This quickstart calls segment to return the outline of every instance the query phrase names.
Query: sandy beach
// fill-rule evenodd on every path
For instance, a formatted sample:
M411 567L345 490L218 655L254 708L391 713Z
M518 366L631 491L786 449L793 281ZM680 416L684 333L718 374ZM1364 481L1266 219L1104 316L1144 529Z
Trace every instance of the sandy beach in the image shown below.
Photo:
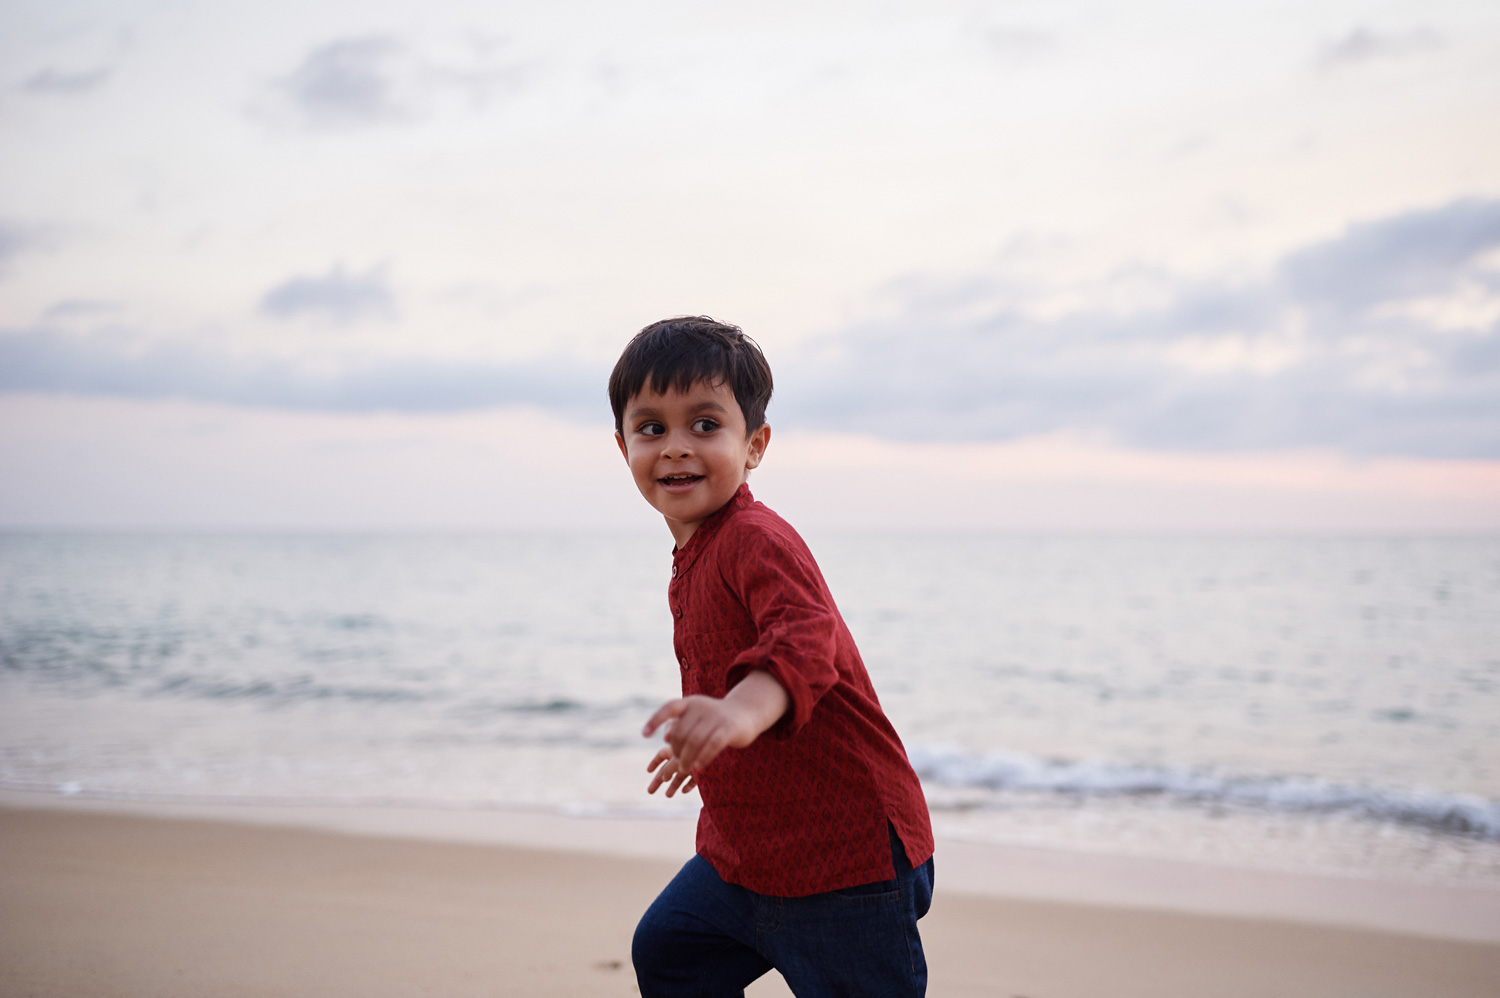
M626 995L634 993L628 946L636 917L674 870L692 831L685 821L608 821L522 813L428 813L373 809L151 807L8 792L0 800L0 993L9 996L189 996ZM1015 998L1313 996L1493 996L1500 993L1500 892L1202 867L945 842L940 845L938 898L923 927L931 965L931 994ZM771 976L750 989L755 996L789 993Z

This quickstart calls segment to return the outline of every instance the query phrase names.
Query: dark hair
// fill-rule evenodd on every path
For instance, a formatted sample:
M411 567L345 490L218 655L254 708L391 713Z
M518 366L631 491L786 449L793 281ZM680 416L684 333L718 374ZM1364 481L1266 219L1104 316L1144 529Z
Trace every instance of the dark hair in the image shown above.
M627 345L612 371L607 387L618 433L623 431L624 406L649 383L652 390L662 394L670 388L685 392L699 381L728 384L745 417L747 434L762 426L773 388L772 373L758 345L737 326L719 322L706 316L687 316L661 320L644 327Z

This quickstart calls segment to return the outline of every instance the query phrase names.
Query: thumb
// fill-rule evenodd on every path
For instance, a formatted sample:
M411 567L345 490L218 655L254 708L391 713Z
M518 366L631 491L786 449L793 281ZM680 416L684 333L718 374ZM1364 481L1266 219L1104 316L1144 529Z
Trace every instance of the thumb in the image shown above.
M646 723L642 733L644 737L650 737L662 724L671 719L681 716L686 706L686 699L677 699L666 703L659 708Z

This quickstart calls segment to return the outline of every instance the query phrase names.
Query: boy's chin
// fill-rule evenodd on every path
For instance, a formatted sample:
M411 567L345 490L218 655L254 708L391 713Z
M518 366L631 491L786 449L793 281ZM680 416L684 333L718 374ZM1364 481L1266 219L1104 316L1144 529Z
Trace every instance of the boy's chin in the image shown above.
M719 498L701 485L699 489L685 494L659 495L652 504L654 508L668 519L684 523L695 523L705 519L728 501L729 496Z

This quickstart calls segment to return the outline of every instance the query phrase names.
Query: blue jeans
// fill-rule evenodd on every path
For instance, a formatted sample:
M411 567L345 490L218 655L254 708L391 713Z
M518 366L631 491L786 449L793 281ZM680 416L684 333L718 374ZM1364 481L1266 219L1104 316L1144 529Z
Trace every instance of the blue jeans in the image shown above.
M863 998L919 998L926 993L927 967L916 923L929 909L934 879L932 859L914 870L893 830L891 840L897 876L891 880L797 898L769 897L723 881L707 860L694 855L652 904L637 927L631 952L642 998L716 998L742 995L745 987L774 967L797 997L856 996Z

